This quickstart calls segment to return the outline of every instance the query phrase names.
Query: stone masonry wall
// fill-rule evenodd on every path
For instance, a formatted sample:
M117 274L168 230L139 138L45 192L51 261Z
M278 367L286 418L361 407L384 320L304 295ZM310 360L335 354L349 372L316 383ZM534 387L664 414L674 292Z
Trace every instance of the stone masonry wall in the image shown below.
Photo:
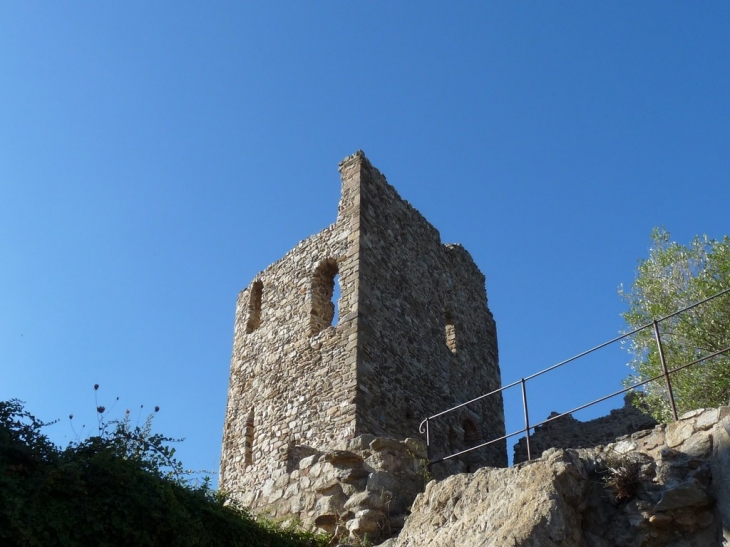
M441 244L438 232L388 184L360 151L341 162L342 192L335 224L305 240L254 278L238 297L221 462L220 487L264 510L271 498L263 493L270 481L298 471L301 460L366 434L402 439L417 436L420 419L495 388L500 384L495 325L487 306L483 275L462 246ZM433 424L432 437L436 452L456 451L490 437L504 434L502 399L493 399ZM449 473L486 464L506 465L506 447L503 443L440 468ZM289 504L289 514L302 516L299 506ZM339 283L339 302L332 301L335 283ZM336 303L339 312L336 324L332 324ZM277 516L286 511L277 504Z
M318 234L301 242L281 259L264 270L240 294L237 303L232 362L221 461L221 486L232 492L246 492L259 488L279 469L296 466L296 445L304 445L316 449L330 446L355 434L356 365L355 360L357 299L359 283L357 260L359 193L358 185L343 183L337 222ZM331 287L322 287L320 272L334 262L338 271L341 294L338 302L340 315L337 328L325 328L317 332L319 315L326 306L321 301ZM260 293L260 303L251 301L255 291Z
M408 438L402 441L365 434L340 443L331 449L313 452L300 460L295 468L289 471L281 469L265 482L261 489L244 494L240 499L247 506L255 510L263 510L270 516L284 520L293 515L305 526L332 534L340 540L376 540L394 535L402 528L408 511L417 494L423 491L428 478L425 444L421 440Z
M609 415L600 417L586 422L579 421L569 414L553 420L541 426L536 427L530 438L532 458L551 448L588 448L609 443L618 437L639 431L653 428L657 423L649 414L635 407L631 402L631 398L640 395L630 394L625 397L623 408L612 410ZM527 445L524 436L514 447L514 464L527 461ZM554 412L550 417L559 415Z
M459 245L442 245L438 231L414 208L400 197L379 172L366 163L361 163L361 204L361 297L359 310L358 345L361 355L358 367L358 432L401 437L412 435L426 416L471 399L501 386L495 324L488 309L484 275L477 268L468 252ZM502 396L497 396L432 424L432 459L460 449L479 440L495 438L504 435ZM469 457L477 459L476 463L506 466L505 445L500 443ZM472 439L465 439L464 422L474 429Z

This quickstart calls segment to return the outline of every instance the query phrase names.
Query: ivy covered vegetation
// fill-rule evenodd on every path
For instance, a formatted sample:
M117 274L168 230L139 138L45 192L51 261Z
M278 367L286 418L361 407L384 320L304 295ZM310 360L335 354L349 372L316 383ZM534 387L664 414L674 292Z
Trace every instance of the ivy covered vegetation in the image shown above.
M210 489L206 481L196 487L187 483L180 463L174 459L174 450L167 445L171 439L150 432L150 420L142 427L132 427L127 419L100 426L99 434L61 449L52 444L42 432L44 424L25 410L18 400L0 402L0 546L210 546L323 547L328 543L323 537L258 522L247 512L227 502L224 496Z

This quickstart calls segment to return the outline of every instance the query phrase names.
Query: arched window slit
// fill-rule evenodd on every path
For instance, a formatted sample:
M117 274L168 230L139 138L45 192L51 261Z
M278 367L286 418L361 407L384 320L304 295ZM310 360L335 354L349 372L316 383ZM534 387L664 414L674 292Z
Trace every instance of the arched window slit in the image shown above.
M260 281L255 281L252 285L249 302L248 319L246 325L246 333L251 333L259 327L261 323L262 295L263 291L263 283Z
M314 271L311 290L311 305L310 328L311 334L317 334L332 324L337 312L336 303L332 301L335 294L335 283L339 273L337 261L334 259L328 259L321 262Z
M454 355L457 351L457 347L456 332L452 315L450 311L446 309L445 316L445 338L447 347L448 347Z

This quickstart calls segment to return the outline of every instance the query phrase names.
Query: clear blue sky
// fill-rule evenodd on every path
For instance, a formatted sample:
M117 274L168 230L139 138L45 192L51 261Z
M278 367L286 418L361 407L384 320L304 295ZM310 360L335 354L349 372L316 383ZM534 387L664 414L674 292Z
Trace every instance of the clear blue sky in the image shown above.
M488 301L497 321L503 379L506 384L615 336L622 326L617 285L631 283L637 259L646 255L651 228L663 224L680 243L702 232L717 238L730 232L730 5L726 2L122 2L23 2L0 4L0 399L19 398L41 419L62 419L47 431L60 444L74 438L67 416L89 428L95 425L93 383L100 383L99 403L108 406L119 396L114 414L160 405L156 430L185 440L178 453L189 468L217 470L227 387L236 295L256 274L303 239L334 222L339 192L338 161L359 148L439 230L445 242L463 242L487 277ZM617 352L533 388L531 414L537 419L615 388L628 372L625 355ZM521 427L518 401L506 408L511 429Z

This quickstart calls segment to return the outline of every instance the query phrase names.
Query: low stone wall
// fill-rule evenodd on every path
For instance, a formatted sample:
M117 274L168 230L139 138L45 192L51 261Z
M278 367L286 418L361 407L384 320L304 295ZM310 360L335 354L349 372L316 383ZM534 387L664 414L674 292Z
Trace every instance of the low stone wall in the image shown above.
M609 415L585 422L579 421L569 414L553 420L536 428L530 438L530 447L533 458L551 448L588 448L613 442L617 437L652 428L658 424L649 414L632 405L632 398L639 395L631 394L625 397L623 408L612 410ZM514 464L527 461L527 445L524 436L514 447ZM560 414L554 411L549 418Z
M377 540L394 535L402 528L406 514L418 493L423 491L427 477L425 444L421 440L409 439L402 441L365 434L345 442L333 450L322 452L303 446L291 447L289 470L283 469L266 481L261 489L239 494L238 499L253 510L281 520L293 518L301 521L304 526L321 530L332 534L344 541Z
M455 475L439 482L432 481L418 497L400 535L382 544L391 547L455 547L460 546L501 547L507 545L538 545L542 547L708 547L730 544L730 419L730 407L691 411L676 422L622 437L607 445L588 449L549 449L538 459L507 469L483 468L472 474Z

